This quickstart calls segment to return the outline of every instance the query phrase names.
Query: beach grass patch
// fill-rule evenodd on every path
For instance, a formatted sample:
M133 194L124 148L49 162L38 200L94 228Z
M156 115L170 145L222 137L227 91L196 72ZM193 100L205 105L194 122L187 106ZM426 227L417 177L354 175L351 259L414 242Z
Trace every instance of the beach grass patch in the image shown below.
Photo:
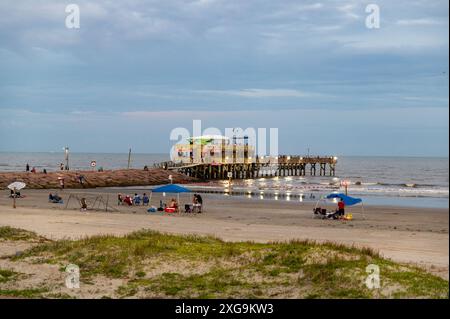
M42 298L46 296L44 294L48 292L48 288L29 288L27 289L0 289L0 297L2 296L7 297L24 298L29 299L38 298Z
M73 241L65 240L43 243L26 251L13 259L31 260L37 258L44 262L58 263L62 268L69 263L78 264L82 281L92 281L97 276L122 279L126 281L114 293L120 297L223 298L266 298L277 297L314 298L443 298L448 297L448 281L428 273L424 270L410 265L401 265L380 257L374 250L327 243L321 244L309 241L295 241L280 243L227 242L213 237L171 235L143 230L122 237L106 236L96 236ZM382 289L370 290L365 286L366 268L370 264L377 264L381 270Z
M14 271L6 269L0 269L0 283L5 283L10 281L14 281L20 274Z
M7 226L1 226L0 229L0 240L15 241L23 241L40 240L44 240L44 238L39 236L34 232L29 231L21 229L19 229Z

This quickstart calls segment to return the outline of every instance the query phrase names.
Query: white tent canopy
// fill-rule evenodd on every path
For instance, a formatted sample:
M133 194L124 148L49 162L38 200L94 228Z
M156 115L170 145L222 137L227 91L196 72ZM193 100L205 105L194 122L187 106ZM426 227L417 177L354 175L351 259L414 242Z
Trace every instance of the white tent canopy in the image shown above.
M14 182L8 185L7 188L14 191L16 190L20 190L26 187L26 184L25 183L16 181L17 182Z

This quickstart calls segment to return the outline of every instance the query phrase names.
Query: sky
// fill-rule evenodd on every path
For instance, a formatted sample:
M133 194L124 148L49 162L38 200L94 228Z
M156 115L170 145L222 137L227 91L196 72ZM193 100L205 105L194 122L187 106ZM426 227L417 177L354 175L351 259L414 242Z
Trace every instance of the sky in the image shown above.
M169 135L174 128L183 127L192 131L193 120L202 120L202 127L231 128L279 128L279 153L304 155L308 148L313 154L419 156L449 156L449 42L449 2L445 0L354 1L350 0L307 1L217 0L135 0L121 1L1 0L0 8L0 151L59 151L67 145L75 152L127 152L129 148L141 153L168 153L173 143ZM66 5L76 3L80 9L80 28L66 28ZM377 4L380 10L380 28L367 28L367 4Z

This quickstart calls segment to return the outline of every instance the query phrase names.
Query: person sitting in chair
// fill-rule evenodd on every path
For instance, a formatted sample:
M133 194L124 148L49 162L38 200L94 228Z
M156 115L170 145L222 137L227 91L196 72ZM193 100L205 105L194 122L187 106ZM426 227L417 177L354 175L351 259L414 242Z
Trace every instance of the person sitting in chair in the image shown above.
M193 205L192 212L199 213L201 213L202 209L202 206L203 202L202 197L198 194L194 194L193 201Z
M132 206L133 204L133 202L130 196L128 195L127 194L123 200L123 203L129 205L127 206Z
M176 210L178 209L178 204L175 198L172 198L170 204L169 203L169 208L172 208Z
M149 198L145 192L143 195L142 201L143 199L143 204L144 206L148 206L150 201Z
M59 204L57 203L62 203L62 199L56 192L54 195L51 193L50 192L48 199L49 197L49 202Z
M134 205L140 205L141 201L141 197L136 193L133 198Z

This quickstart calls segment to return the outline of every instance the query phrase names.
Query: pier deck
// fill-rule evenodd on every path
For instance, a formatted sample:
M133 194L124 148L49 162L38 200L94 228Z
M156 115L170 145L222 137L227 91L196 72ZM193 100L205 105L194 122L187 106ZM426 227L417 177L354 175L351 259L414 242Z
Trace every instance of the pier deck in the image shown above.
M265 177L306 176L307 174L313 176L335 176L337 160L337 157L327 156L281 156L277 157L264 157L253 159L247 158L241 163L215 162L203 163L183 163L165 162L155 165L157 167L178 172L191 177L207 180L222 180L230 178L237 179L248 179Z

